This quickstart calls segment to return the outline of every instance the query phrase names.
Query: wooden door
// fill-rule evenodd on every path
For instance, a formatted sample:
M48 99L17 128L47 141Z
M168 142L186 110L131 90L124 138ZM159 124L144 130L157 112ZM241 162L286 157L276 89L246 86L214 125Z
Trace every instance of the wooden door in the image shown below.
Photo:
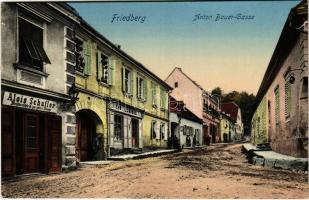
M49 116L45 118L45 122L47 129L46 134L47 132L47 137L46 146L48 146L47 155L46 159L48 160L48 172L52 173L61 171L61 132L62 134L61 127L61 117L57 116Z
M1 138L2 144L1 151L2 159L1 157L2 167L2 175L5 176L13 176L15 173L15 142L14 144L15 138L15 114L14 110L10 110L5 108L2 108L1 117Z
M81 159L80 154L80 141L81 137L80 139L81 125L81 121L78 117L76 120L76 146L75 144L76 148L76 157L79 161Z
M77 143L76 149L77 155L81 162L82 161L87 161L92 159L92 139L93 131L95 131L93 125L93 121L92 123L91 119L84 117L79 117L77 120Z
M39 170L39 118L37 114L33 114L28 113L24 114L24 136L25 140L24 147L24 161L25 171L23 172L27 173L38 172Z

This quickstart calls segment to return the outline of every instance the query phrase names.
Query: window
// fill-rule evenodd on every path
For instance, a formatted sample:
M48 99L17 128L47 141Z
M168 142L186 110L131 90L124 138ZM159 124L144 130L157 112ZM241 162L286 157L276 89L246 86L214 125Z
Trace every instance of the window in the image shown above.
M157 105L156 90L156 86L152 81L151 85L152 97L152 103L153 107L155 107L156 109Z
M178 82L175 82L174 84L174 88L177 88L178 86Z
M123 68L122 72L122 76L123 84L122 83L123 92L127 94L132 94L132 72L126 68Z
M308 96L308 77L304 77L302 81L302 83L301 96L299 97L303 98L307 98Z
M151 139L156 139L157 135L156 134L156 121L152 121L151 124Z
M160 104L161 108L165 109L166 107L166 94L164 90L162 89L164 88L161 88L160 93Z
M84 42L80 39L76 37L75 40L76 45L75 48L75 55L76 63L75 61L76 66L75 64L76 71L81 72L79 73L84 73L85 65L84 57L83 54L83 50Z
M122 138L122 129L123 117L119 115L114 115L114 140L121 140Z
M279 122L279 108L280 110L279 103L280 103L279 100L279 87L277 87L274 92L275 94L275 121L277 125Z
M161 123L160 128L160 139L166 139L165 136L165 124L163 123Z
M285 83L285 116L288 117L290 116L291 108L291 84L289 80L290 76L287 76Z
M43 28L42 28L31 23L19 17L18 21L19 31L19 63L29 67L31 67L41 71L43 71L43 65L48 63L50 64L51 63L44 49L43 48Z
M97 75L98 81L108 84L112 85L112 79L113 73L112 75L113 69L113 68L110 62L110 61L109 57L102 53L103 52L98 51L97 56Z
M142 78L138 76L136 80L137 80L137 98L141 100L146 100L146 95L147 91L146 93L147 88L145 82L146 81Z

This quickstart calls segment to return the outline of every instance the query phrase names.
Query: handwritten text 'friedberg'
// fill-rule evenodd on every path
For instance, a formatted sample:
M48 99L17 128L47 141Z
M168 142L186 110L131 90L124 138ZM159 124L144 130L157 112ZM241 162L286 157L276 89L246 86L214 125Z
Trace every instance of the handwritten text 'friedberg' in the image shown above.
M250 15L246 15L239 13L235 15L223 15L219 14L215 15L208 15L198 14L194 15L193 22L196 21L231 21L235 20L239 21L248 20L253 20L254 18L254 16Z
M123 15L113 14L112 18L111 23L118 22L137 22L144 23L145 19L146 21L146 16L134 16L133 14L125 15L127 16Z

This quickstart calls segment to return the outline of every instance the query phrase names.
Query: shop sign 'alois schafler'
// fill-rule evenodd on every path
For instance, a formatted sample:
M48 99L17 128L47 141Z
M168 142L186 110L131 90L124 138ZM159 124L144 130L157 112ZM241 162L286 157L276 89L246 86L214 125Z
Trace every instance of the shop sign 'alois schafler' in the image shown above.
M40 98L23 95L11 92L5 92L4 94L3 101L3 105L7 105L12 106L24 108L28 109L41 111L57 113L57 104L56 102Z

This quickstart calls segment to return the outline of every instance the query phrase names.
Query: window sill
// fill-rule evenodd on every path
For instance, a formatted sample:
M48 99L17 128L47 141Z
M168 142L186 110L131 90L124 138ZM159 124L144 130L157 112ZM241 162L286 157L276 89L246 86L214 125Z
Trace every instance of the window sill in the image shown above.
M85 74L76 70L75 72L77 76L78 75L84 78L87 78L89 76Z
M168 110L164 108L160 108L160 110L164 112Z
M13 64L16 69L18 69L30 72L41 76L47 77L50 75L47 73L42 71L26 66L19 63L15 63Z
M141 98L137 98L138 100L139 101L143 103L147 102L146 101L146 99Z
M110 87L111 87L111 85L107 83L101 82L103 81L98 81L98 82L101 86Z
M128 98L132 98L134 96L132 94L124 92L124 96Z

